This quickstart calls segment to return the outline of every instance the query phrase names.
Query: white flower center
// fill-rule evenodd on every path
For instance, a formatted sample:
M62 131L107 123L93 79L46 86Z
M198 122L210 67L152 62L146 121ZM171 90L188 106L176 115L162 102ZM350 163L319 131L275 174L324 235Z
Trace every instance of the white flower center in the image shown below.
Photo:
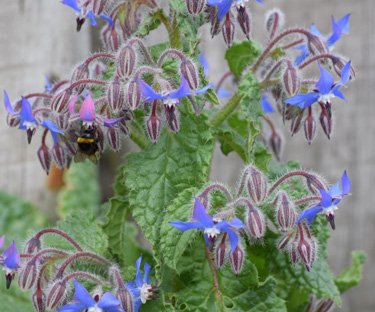
M24 121L23 124L27 129L28 130L33 130L37 128L38 126L39 125L34 122L32 122Z
M204 233L208 235L208 237L215 237L220 234L220 230L217 229L215 224L212 228L205 228Z
M151 294L152 296L152 291L150 291L151 287L152 286L146 283L143 283L142 287L140 289L140 298L142 303L143 303L144 305L149 298Z
M235 0L234 5L238 7L244 6L242 7L244 7L246 2L250 1L248 0Z
M327 208L323 207L323 212L327 215L331 214L334 215L334 211L339 209L338 208L336 205L332 205L332 206Z
M331 99L335 97L335 95L333 93L329 92L328 94L322 95L319 97L318 102L327 103L329 103Z
M177 103L178 105L179 99L177 98L173 98L173 99L168 96L167 95L167 99L163 100L164 105L166 105L170 107L175 106Z
M102 312L103 310L102 309L97 307L97 305L96 303L94 307L90 307L88 310L88 312Z

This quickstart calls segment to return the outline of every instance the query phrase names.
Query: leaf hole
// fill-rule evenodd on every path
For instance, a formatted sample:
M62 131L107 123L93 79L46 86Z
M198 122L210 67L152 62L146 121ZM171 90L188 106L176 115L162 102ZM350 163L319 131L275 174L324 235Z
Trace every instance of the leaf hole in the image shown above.
M233 301L229 298L228 297L224 297L224 306L229 309L233 309L235 305Z
M186 303L182 303L181 305L180 303L179 310L182 311L183 311L187 309L187 304Z

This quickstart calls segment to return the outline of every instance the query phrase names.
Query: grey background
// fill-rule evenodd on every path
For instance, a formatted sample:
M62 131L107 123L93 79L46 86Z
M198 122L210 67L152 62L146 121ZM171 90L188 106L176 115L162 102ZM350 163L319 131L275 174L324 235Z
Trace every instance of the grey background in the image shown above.
M350 12L350 34L341 39L336 45L336 51L352 60L358 76L343 92L348 101L334 100L333 106L336 122L335 130L332 138L329 142L321 130L311 146L307 145L302 132L291 139L287 128L282 128L287 146L281 160L298 159L303 167L321 173L332 183L336 182L346 168L352 183L352 195L342 202L336 217L337 228L329 241L329 263L336 274L351 264L350 251L361 249L367 252L368 258L364 271L364 279L361 284L344 295L342 311L375 311L374 287L375 271L372 266L375 258L374 229L375 213L372 203L372 189L375 176L375 161L373 140L375 111L372 94L374 86L374 38L373 34L375 1L371 0L354 1L350 0L269 0L265 6L249 0L248 6L252 12L252 36L264 45L264 13L275 6L281 7L286 16L286 26L309 26L312 21L323 35L331 32L331 13L337 20ZM100 50L95 39L95 30L86 23L80 33L76 33L73 11L54 0L1 0L2 8L0 12L0 86L7 91L12 102L27 93L44 89L44 74L66 77L77 62L84 59L91 52ZM4 107L0 111L0 189L21 197L39 206L52 216L55 203L55 191L46 188L46 177L36 158L36 151L40 142L37 138L28 146L24 132L8 128L5 121L6 113ZM208 27L201 27L201 33L205 43L203 48L212 68L211 77L213 81L228 69L224 67L223 57L225 48L221 35L211 41ZM225 157L217 150L212 171L212 179L235 185L243 164L235 154ZM236 38L243 40L238 28ZM126 141L125 149L132 145ZM149 41L161 40L158 32L158 38Z

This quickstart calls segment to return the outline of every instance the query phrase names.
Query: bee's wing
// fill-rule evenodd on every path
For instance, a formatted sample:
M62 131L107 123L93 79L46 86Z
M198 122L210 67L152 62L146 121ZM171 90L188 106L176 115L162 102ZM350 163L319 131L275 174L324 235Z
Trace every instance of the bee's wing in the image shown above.
M91 155L87 157L90 161L96 165L98 164L98 158L96 157L97 153L93 154L95 155Z
M76 163L83 162L85 161L87 157L86 156L82 154L82 152L78 149L74 157L74 160Z

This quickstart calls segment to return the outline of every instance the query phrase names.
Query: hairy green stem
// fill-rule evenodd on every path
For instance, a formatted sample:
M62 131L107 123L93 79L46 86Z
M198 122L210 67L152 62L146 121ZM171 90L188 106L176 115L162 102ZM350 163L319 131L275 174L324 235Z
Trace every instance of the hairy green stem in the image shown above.
M211 120L211 125L215 127L217 127L221 125L224 121L237 107L241 98L236 92L227 103Z
M146 137L140 132L138 131L134 125L130 124L129 126L130 130L130 138L143 150L146 148L148 141Z

